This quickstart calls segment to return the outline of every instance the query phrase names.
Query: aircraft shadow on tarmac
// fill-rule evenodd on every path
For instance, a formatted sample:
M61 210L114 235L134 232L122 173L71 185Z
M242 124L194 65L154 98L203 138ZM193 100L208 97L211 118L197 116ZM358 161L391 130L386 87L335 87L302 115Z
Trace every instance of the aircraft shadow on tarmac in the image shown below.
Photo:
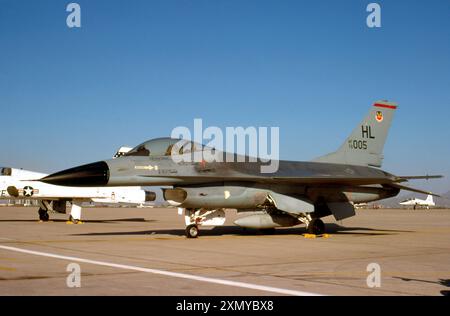
M236 226L218 226L211 229L204 229L200 231L200 236L210 236L233 235L247 236L270 235L300 235L306 232L306 228L302 227L286 228L277 229L269 233L254 229L247 229ZM386 230L358 227L344 227L334 223L330 224L327 224L327 233L335 235L347 235L370 236L392 235L400 233L409 233L413 231L390 230ZM84 233L82 234L76 234L73 236L107 236L130 235L162 235L185 236L185 229L154 229L154 230L119 232Z
M446 287L450 287L450 279L440 279L437 281L433 281L418 279L407 278L401 277L393 277L393 278L408 282L418 282L425 283L438 284ZM450 291L448 290L443 290L439 292L444 296L450 296Z

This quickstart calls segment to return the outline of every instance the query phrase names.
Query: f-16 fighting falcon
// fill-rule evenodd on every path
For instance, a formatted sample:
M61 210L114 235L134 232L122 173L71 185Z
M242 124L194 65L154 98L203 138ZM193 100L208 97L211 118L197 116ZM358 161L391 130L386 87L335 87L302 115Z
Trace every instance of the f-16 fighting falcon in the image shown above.
M49 211L62 213L66 213L67 202L72 202L69 220L74 223L80 223L82 207L82 202L93 202L111 204L128 204L139 205L155 199L155 193L146 191L139 187L116 187L112 188L96 187L88 187L84 188L76 187L65 187L48 184L37 181L26 181L26 179L35 179L43 177L47 175L26 170L5 167L0 169L0 199L5 199L38 200L40 207L38 211L40 221L49 221Z
M395 196L403 189L421 193L430 193L401 184L411 179L437 178L442 176L396 176L380 169L383 157L383 148L397 105L386 101L377 101L371 108L368 114L337 151L308 162L278 160L278 169L272 173L261 173L261 167L267 164L267 160L259 159L251 161L251 157L231 154L236 159L216 159L210 162L191 159L199 151L214 153L214 157L229 157L230 153L222 152L194 142L170 138L162 138L150 140L139 145L119 158L97 162L65 170L45 177L41 181L57 185L72 186L106 186L151 185L172 186L163 190L164 199L184 212L186 224L186 235L190 238L197 238L200 225L210 226L223 225L225 221L225 208L236 209L240 212L254 212L250 215L236 220L235 224L243 227L265 230L272 230L277 227L288 227L304 223L309 233L316 234L324 234L325 226L321 218L331 215L338 221L355 215L354 203L365 203Z

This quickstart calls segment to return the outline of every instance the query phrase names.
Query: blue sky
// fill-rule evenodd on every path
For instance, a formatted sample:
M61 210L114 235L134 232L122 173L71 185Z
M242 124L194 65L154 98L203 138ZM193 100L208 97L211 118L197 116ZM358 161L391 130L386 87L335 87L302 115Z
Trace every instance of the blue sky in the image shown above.
M0 164L48 172L110 157L120 145L135 145L150 138L168 135L175 126L193 127L193 118L201 118L207 126L280 126L280 158L294 160L307 160L336 149L366 113L374 100L386 99L400 103L386 146L383 169L399 175L443 173L446 179L429 182L416 182L415 186L442 192L450 190L450 1L378 1L382 9L382 28L371 29L366 26L366 5L372 1L318 1L204 0L118 1L80 0L82 28L70 30L66 25L66 6L70 1L36 1L0 0L0 97L2 144Z

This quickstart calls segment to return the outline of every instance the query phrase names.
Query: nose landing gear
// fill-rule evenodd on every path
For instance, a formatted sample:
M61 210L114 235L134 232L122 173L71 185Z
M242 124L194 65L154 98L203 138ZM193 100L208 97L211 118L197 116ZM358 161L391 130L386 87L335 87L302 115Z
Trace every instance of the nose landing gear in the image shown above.
M179 212L180 216L184 212L186 227L185 233L187 238L197 238L199 234L199 226L220 226L224 224L226 219L225 217L225 213L223 209L212 210L204 209L189 209L179 208Z
M186 227L186 237L189 238L197 238L199 233L199 231L198 226L194 224L195 225L190 225Z

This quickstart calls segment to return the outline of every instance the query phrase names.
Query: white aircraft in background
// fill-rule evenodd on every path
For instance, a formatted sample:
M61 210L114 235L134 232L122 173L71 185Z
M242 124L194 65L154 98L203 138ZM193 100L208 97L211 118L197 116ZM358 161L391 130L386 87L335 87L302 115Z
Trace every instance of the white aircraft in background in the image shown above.
M428 209L433 206L435 206L435 202L433 201L433 197L432 195L428 195L426 199L424 200L416 198L406 200L399 203L400 205L409 206L413 206L413 210L417 208L417 206L422 206L427 208Z
M82 203L87 202L93 202L109 204L125 204L142 205L146 202L150 202L155 200L156 196L154 192L147 191L138 186L130 187L67 187L43 183L38 180L48 175L27 170L5 167L0 169L0 199L8 199L35 200L39 201L39 219L44 222L49 220L49 211L61 213L66 213L66 208L67 202L71 202L71 208L69 220L78 224L81 218ZM125 147L121 147L113 157L118 157L126 153L129 148Z

